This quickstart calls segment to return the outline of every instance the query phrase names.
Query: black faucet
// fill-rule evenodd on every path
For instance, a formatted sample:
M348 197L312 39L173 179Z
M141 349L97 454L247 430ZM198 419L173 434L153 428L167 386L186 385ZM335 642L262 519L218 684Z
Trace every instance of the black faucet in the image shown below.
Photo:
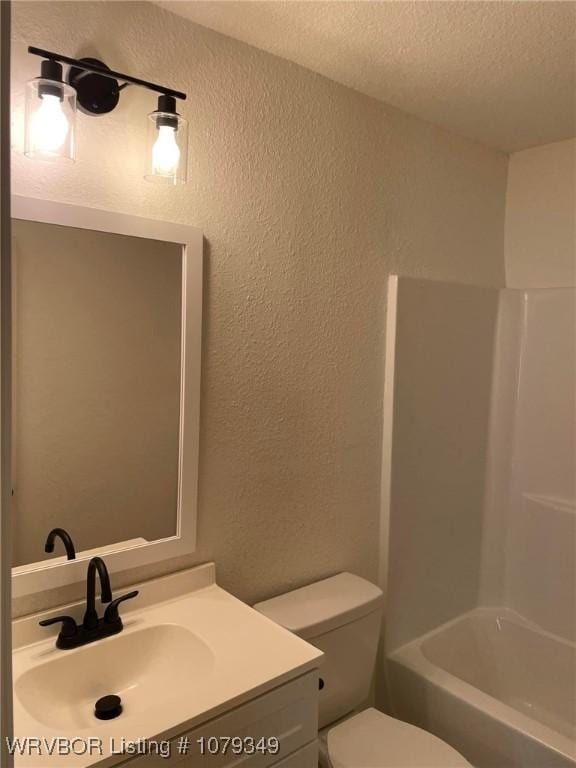
M68 560L74 560L76 556L75 548L71 537L65 529L59 528L54 528L49 532L45 545L45 553L54 553L55 538L57 537L61 539L65 548Z
M87 575L86 608L82 625L77 625L75 620L69 616L58 616L38 622L45 628L61 621L62 627L55 645L61 650L76 648L118 633L122 631L123 625L118 609L119 605L124 601L135 598L139 593L134 591L121 596L113 600L109 576L105 563L100 557L94 557L89 562ZM101 604L108 604L103 617L99 619L96 607L96 573L98 573L101 587Z

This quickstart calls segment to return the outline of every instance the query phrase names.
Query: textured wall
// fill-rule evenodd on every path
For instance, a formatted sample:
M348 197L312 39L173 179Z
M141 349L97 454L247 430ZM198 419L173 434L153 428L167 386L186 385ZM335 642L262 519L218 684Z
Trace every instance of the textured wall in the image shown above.
M132 89L124 93L119 109L104 119L79 116L78 163L62 169L33 163L14 152L14 190L20 193L192 224L204 230L207 244L198 552L193 557L124 576L124 582L209 558L216 559L221 584L246 600L255 600L345 568L374 579L377 574L384 306L386 277L390 272L493 285L503 283L503 223L507 157L403 114L300 67L200 27L151 5L136 3L14 3L14 130L21 126L22 82L37 74L37 61L25 54L25 43L78 55L100 54L114 68L183 88L190 96L182 111L191 123L190 184L179 189L161 189L142 180L146 114L155 105L149 93ZM41 602L29 600L16 608L23 611Z
M511 155L507 191L505 241L506 277L507 286L520 288L576 287L576 139L540 146Z

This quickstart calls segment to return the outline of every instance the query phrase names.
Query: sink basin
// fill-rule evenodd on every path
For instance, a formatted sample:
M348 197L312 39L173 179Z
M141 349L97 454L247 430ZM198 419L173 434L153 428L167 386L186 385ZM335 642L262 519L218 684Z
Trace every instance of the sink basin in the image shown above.
M15 695L25 711L38 722L58 731L91 730L99 723L94 716L94 705L97 699L108 694L118 694L122 699L124 710L117 723L136 716L140 721L144 712L165 708L185 691L193 698L195 687L212 674L215 661L214 655L208 645L191 631L177 624L162 624L123 634L71 651L61 652L17 677L14 686Z

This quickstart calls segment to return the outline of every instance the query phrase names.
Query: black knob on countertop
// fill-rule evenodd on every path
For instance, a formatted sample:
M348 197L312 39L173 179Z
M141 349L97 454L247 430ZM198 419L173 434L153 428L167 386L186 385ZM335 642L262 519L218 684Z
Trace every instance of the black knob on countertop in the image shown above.
M114 695L108 695L99 699L96 703L94 713L96 718L102 720L108 720L116 718L122 713L123 709L120 696Z

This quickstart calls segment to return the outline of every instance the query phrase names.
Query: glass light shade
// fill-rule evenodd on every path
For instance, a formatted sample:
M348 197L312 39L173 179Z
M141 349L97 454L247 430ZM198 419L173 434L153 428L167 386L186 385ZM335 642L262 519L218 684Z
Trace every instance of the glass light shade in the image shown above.
M28 82L26 86L25 131L25 155L31 158L53 161L62 160L75 161L76 90L65 83L42 78L37 78Z
M171 184L181 184L187 182L188 139L187 121L179 115L173 112L156 111L148 114L147 156L147 167L145 178L150 181Z

